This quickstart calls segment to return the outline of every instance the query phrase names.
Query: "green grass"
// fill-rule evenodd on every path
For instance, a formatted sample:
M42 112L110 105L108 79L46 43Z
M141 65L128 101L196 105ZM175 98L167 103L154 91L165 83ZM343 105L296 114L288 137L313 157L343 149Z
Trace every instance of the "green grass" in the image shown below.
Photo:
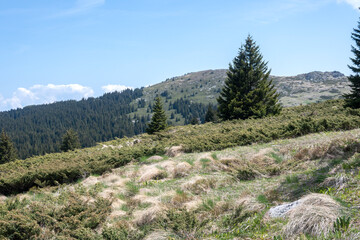
M136 182L132 181L128 181L127 183L126 181L126 186L127 194L125 194L129 197L135 196L138 193L140 189L140 187Z
M208 167L210 162L211 162L211 160L206 158L202 158L201 160L200 158L201 165L202 163L202 168L204 168Z
M293 174L293 175L286 176L286 183L289 184L299 183L299 179L298 176Z
M217 152L216 154L215 152L211 154L211 157L215 160L219 160L217 156Z
M347 130L360 127L360 119L358 111L350 110L342 108L343 101L337 100L320 103L283 109L281 115L260 119L255 119L228 121L216 124L212 123L201 125L176 127L176 131L169 130L153 135L144 134L136 137L142 141L131 147L126 146L127 138L115 140L108 143L115 146L122 145L127 147L116 149L100 149L96 147L78 150L72 152L49 154L0 165L0 193L7 195L22 192L34 187L54 186L65 183L73 183L85 175L94 174L101 174L113 168L123 166L132 161L147 161L142 157L165 153L165 148L176 145L182 145L187 152L215 151L236 146L247 145L254 143L268 142L276 139L291 138L317 132Z
M258 195L256 199L257 199L258 202L266 205L268 205L271 203L269 201L265 195L261 194L262 195Z
M275 161L277 163L281 163L283 161L283 157L273 152L271 152L270 155Z
M112 174L126 175L130 180L114 192L114 198L102 199L97 196L108 187L115 191L110 181L107 186L102 182L86 187L79 182L72 185L74 192L64 184L52 187L33 188L27 194L11 197L4 202L0 202L0 233L4 238L17 239L123 239L135 240L143 239L155 231L167 232L169 239L286 239L282 231L287 223L287 219L270 219L265 215L268 209L283 202L296 200L310 192L318 192L329 195L341 203L344 209L339 218L345 215L350 217L349 225L344 221L339 220L336 231L327 237L305 236L298 236L299 239L353 239L359 232L360 213L357 208L360 204L360 178L357 152L359 129L347 132L336 132L324 134L315 134L294 139L277 140L269 143L262 143L244 147L233 147L215 152L218 158L215 162L203 157L205 153L192 153L168 160L176 163L189 159L199 159L210 166L203 168L192 169L188 176L181 178L168 178L160 180L154 180L144 183L138 182L142 167L147 167L141 162L134 160L132 164L116 169ZM156 205L163 207L163 211L155 220L140 226L133 223L136 214L146 211ZM308 155L315 146L321 146L324 151L316 157L298 159L291 155L292 150L310 149ZM210 186L195 194L192 189L183 188L183 184L198 176L206 179L200 187L204 186L211 180ZM280 161L269 161L269 156L256 159L256 164L252 164L253 155L271 147L278 156L286 156ZM325 188L321 186L328 178L341 176L348 180L341 188L334 185ZM236 177L238 173L236 170L243 170L241 177L245 177L244 170L256 172L252 181L243 181ZM281 175L273 175L266 170L271 167L280 167ZM115 209L111 206L112 200L122 199L125 203ZM191 210L185 210L185 204L195 200L199 203ZM110 212L120 210L124 211L121 216L110 217ZM226 165L225 159L234 159L239 165ZM152 203L143 200L143 191L139 199L141 187L145 190L145 194ZM328 156L329 149L338 154ZM15 232L23 235L15 237ZM332 172L340 167L339 172ZM152 201L159 201L154 205ZM240 204L243 199L247 200Z

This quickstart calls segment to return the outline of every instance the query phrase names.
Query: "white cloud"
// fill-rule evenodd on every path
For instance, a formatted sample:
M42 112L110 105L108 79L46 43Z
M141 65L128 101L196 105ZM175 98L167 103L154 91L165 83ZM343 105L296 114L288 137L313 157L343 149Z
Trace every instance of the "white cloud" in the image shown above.
M69 9L63 11L55 15L54 17L58 17L65 16L74 15L86 12L90 10L103 5L104 3L105 5L105 0L78 0L75 2L75 6Z
M339 2L344 2L352 6L353 8L358 9L359 9L360 5L360 0L336 0Z
M127 89L133 89L133 87L130 87L122 85L113 85L109 84L111 85L102 86L102 88L104 92L104 93L108 93L118 91L116 92L121 92Z
M89 87L87 87L77 84L59 85L50 84L46 85L35 85L29 88L18 88L13 94L11 98L6 99L0 96L0 111L8 110L10 109L21 108L28 105L51 103L56 101L67 100L71 99L78 100L85 98L91 97L94 95L94 91Z

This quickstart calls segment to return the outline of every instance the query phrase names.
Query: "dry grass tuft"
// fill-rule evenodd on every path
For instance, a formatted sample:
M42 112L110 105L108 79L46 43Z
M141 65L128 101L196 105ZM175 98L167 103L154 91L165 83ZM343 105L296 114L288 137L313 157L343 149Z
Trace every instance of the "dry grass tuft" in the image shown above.
M148 203L151 204L159 204L161 202L159 197L152 197L148 196L144 193L141 193L137 195L132 198L133 199L140 202L142 204Z
M301 199L301 204L288 212L288 216L289 220L284 229L284 233L287 238L294 238L298 235L303 234L309 234L313 236L321 236L322 234L327 235L333 228L333 224L339 215L341 206L330 197L330 196L322 194L310 194Z
M228 159L220 159L222 160L218 161L218 164L217 164L220 170L230 172L236 172L236 170L241 168L244 167L245 163L244 160L235 158L230 158Z
M212 211L210 211L212 215L217 216L218 216L224 213L225 212L230 211L228 210L232 209L232 204L228 203L230 202L224 201L221 201L217 202L215 206L210 210Z
M172 157L176 157L182 154L183 152L184 154L184 150L183 146L172 146L174 147L169 147L171 148L167 149L166 154L167 156Z
M166 240L170 239L171 233L161 230L157 231L155 231L151 233L144 238L144 240Z
M111 205L111 207L113 210L117 210L121 208L122 205L126 204L126 202L122 200L118 199L117 199L113 201Z
M185 191L185 190L193 192L195 194L200 194L206 192L207 192L211 189L214 189L216 186L217 179L215 178L206 178L198 176L197 176L182 184L181 189Z
M143 182L151 180L157 180L165 178L167 176L167 172L164 172L166 171L160 169L155 166L152 166L145 168L139 180L141 182Z
M341 176L337 176L333 177L329 177L324 180L319 186L323 188L333 188L342 189L346 186L348 181L350 180L345 177Z
M176 164L177 163L171 160L167 160L169 161L164 161L160 163L157 164L157 166L158 166L166 171L166 172L171 173L173 172Z
M274 152L275 151L271 148L265 148L263 149L262 149L257 153L253 155L250 161L251 163L255 165L259 165L265 167L272 165L275 163L274 159L268 156L269 154Z
M122 177L116 174L112 173L108 174L106 174L102 176L102 177L98 179L105 184L104 185L108 186L117 187L122 187L126 184L124 183L128 181L131 179L126 178L122 178Z
M0 203L6 201L7 197L2 195L0 195Z
M251 213L260 212L265 209L266 206L263 204L258 202L254 197L248 196L244 196L237 200L235 203L236 206L241 206L244 213Z
M180 162L182 163L177 164L174 169L174 172L173 173L175 178L187 176L190 171L192 167L189 163L185 162Z
M358 139L354 136L339 136L335 138L325 138L321 141L317 141L315 145L313 142L303 144L297 147L296 153L293 157L297 160L303 161L319 159L325 158L329 159L333 159L339 156L344 156L344 150L348 150L353 147L355 150L359 148L358 144L348 144L351 143L356 143Z
M177 191L175 195L173 196L171 200L171 204L176 207L182 207L183 204L191 200L192 200L192 198L187 192L183 191Z
M109 188L105 188L107 189L103 189L105 190L99 193L98 194L99 197L106 198L106 199L111 198L117 193L118 193L118 190L113 189Z
M92 176L91 176L87 178L82 181L81 184L85 187L89 187L93 185L94 185L99 182L98 177Z
M139 210L133 213L134 218L133 222L138 226L142 226L153 223L155 221L166 212L166 208L163 206L156 205L156 206L151 207L144 210Z
M196 198L198 199L193 199L190 201L183 204L183 206L186 210L191 211L193 211L197 209L203 202L200 198Z
M156 161L163 160L163 157L155 155L156 156L153 156L147 159L149 161Z

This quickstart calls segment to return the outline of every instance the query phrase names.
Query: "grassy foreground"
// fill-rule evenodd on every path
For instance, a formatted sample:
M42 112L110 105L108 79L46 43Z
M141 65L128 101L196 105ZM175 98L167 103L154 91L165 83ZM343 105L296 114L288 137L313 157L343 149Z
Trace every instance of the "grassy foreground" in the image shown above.
M83 149L72 152L51 154L31 158L0 165L0 194L6 195L23 192L35 187L55 186L65 183L70 183L93 174L101 174L114 168L123 166L133 160L138 160L142 157L157 154L164 154L167 147L182 145L186 153L219 150L231 147L248 145L254 143L265 143L276 139L291 138L317 132L347 130L360 127L360 111L350 110L342 108L343 103L340 99L321 103L289 108L285 108L280 115L263 119L254 119L224 122L215 124L211 123L202 125L175 127L155 135L144 134L132 139L123 138L90 148Z
M87 176L75 183L49 187L33 188L25 193L0 198L0 239L148 239L306 239L360 239L360 153L360 128L351 131L318 133L296 138L279 140L247 146L233 147L218 151L181 154L175 157L162 156L142 157L124 166L108 171L104 174ZM269 216L268 210L273 206L300 199L310 199L311 203L295 209L284 217L274 218ZM94 152L108 151L108 147L98 147Z

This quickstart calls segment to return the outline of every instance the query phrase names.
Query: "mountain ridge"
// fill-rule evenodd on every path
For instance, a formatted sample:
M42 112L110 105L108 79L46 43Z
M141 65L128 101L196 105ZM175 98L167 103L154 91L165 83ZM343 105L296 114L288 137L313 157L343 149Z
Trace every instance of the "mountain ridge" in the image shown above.
M219 95L226 77L226 69L215 69L189 73L168 79L164 81L145 88L105 94L101 97L84 99L80 101L70 100L48 104L28 106L22 109L0 112L0 129L4 129L12 139L21 159L31 156L59 151L61 137L70 127L78 132L83 147L93 146L96 142L110 140L118 137L131 136L145 132L147 122L151 119L153 99L158 95L162 97L168 120L169 125L187 125L195 119L203 124L209 103L215 108L217 103L216 99ZM313 72L287 77L271 76L280 96L280 102L285 106L293 106L339 98L349 90L347 77L336 71L331 72Z
M326 100L327 99L335 99L339 98L350 90L348 80L346 76L338 71L327 71L325 72L317 71L300 74L293 76L270 76L275 86L280 94L280 98L287 97L279 101L285 106L293 106ZM180 76L169 78L162 82L150 86L144 89L145 100L151 101L153 95L161 93L165 91L169 91L178 98L185 96L195 102L200 102L205 103L204 99L211 103L216 104L216 99L220 92L226 78L227 69L210 69L201 71L188 73ZM177 83L183 88L180 91L186 92L183 94L175 93L178 91Z

